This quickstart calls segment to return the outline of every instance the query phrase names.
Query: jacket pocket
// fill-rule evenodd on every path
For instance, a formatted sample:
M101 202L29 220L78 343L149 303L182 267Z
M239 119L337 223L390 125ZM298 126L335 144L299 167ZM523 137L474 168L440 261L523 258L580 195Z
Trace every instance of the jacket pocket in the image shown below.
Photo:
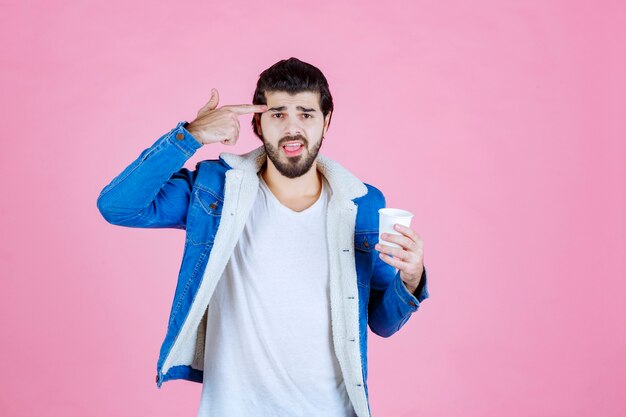
M355 250L363 252L370 252L373 248L377 241L378 237L378 232L374 231L355 231Z
M189 243L195 245L205 245L213 243L221 217L223 204L223 199L211 190L204 188L197 188L193 191L187 225L187 238Z
M357 282L359 286L369 288L370 284L370 279L372 271L372 256L376 254L376 252L373 248L377 241L378 237L378 231L360 231L356 230L354 238L355 256L355 261L357 272Z

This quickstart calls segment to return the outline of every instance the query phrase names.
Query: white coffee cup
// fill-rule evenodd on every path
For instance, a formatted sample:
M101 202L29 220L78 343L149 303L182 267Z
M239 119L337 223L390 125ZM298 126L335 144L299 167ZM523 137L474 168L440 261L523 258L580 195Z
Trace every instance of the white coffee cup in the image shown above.
M384 233L399 235L403 234L394 229L394 224L398 223L407 227L410 227L411 221L414 215L410 212L405 210L394 208L382 208L378 210L379 216L379 243L392 247L401 248L398 244L380 239L381 235Z

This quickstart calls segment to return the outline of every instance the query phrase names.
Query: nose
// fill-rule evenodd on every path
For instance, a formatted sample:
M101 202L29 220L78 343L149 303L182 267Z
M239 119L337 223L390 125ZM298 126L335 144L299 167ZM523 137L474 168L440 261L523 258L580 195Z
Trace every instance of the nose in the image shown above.
M298 135L303 136L303 132L302 127L301 127L297 118L289 117L286 126L285 136L296 136Z

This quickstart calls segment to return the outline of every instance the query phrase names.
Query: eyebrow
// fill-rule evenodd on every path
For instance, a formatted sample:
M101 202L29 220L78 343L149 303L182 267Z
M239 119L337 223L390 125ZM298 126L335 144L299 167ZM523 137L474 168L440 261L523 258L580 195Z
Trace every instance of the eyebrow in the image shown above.
M316 110L312 108L306 108L302 106L296 106L296 109L305 112L315 112ZM267 110L268 111L282 111L286 109L286 106L281 106L279 107L273 107Z

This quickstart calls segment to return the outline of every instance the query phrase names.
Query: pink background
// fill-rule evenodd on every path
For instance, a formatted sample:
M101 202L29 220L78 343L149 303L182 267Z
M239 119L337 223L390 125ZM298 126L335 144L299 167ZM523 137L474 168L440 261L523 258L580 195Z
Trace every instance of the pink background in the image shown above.
M1 356L0 407L1 416L196 416L201 384L171 381L158 390L154 382L158 350L164 336L184 243L183 231L132 229L108 225L96 209L96 198L103 187L147 147L181 120L192 120L215 86L221 93L220 105L249 103L260 71L292 55L319 67L329 79L336 110L322 151L385 192L388 204L415 212L413 227L424 239L431 296L400 332L386 340L370 333L370 391L373 416L624 416L626 384L626 262L626 162L624 109L626 104L626 9L623 1L485 1L443 0L436 2L225 2L166 2L2 1L0 17L2 107L0 293ZM244 153L261 144L249 128L250 115L241 117L242 133L235 148L219 144L201 148L186 166L225 152Z

